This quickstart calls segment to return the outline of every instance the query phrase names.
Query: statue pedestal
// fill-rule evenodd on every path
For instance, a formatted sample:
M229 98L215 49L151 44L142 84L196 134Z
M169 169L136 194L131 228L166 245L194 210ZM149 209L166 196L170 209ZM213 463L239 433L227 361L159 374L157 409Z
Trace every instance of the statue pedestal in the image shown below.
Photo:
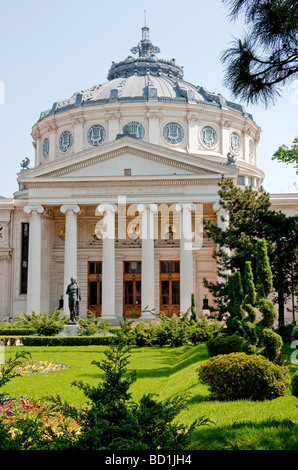
M61 336L78 336L79 324L69 323L65 325L63 331L58 335Z

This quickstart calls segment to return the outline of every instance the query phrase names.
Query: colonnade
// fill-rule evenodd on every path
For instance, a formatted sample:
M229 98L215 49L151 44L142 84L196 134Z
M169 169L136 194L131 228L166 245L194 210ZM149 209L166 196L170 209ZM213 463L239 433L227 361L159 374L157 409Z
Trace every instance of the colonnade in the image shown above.
M112 320L116 319L115 290L115 281L116 277L115 266L115 215L118 209L117 205L104 203L97 206L95 213L103 215L104 226L102 252L102 319ZM142 311L146 308L147 312L142 313L142 318L147 319L153 318L150 311L155 308L154 297L154 288L155 284L154 273L154 214L157 210L157 204L138 204L138 210L142 216L142 300ZM43 205L37 206L26 206L24 210L30 217L29 246L27 302L27 311L39 312L41 303L41 273L42 251L41 228L41 217L44 210ZM193 291L193 261L192 238L192 213L195 209L194 204L190 203L176 204L176 210L180 212L180 310L185 313L191 305L191 295ZM68 306L68 298L66 290L71 278L77 279L77 217L80 211L80 206L75 204L65 205L60 206L61 213L65 214L65 240L64 263L64 313L69 315ZM222 224L222 212L218 211L218 224Z

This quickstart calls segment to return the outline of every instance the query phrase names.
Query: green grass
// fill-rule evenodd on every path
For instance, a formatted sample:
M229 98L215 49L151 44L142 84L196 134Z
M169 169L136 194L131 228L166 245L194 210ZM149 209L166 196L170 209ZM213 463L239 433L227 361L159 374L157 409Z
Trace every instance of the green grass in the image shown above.
M298 450L298 411L297 402L288 389L285 396L271 401L257 402L245 401L223 402L209 401L209 392L206 386L198 382L197 371L200 362L209 359L204 343L195 347L187 346L176 348L133 348L130 353L129 370L137 370L137 380L132 387L133 399L137 401L144 393L156 393L162 399L179 394L188 394L188 407L179 414L178 420L189 425L194 419L204 416L210 419L213 424L199 428L194 434L191 449L262 449L266 450L275 449ZM32 347L22 348L31 353L32 359L64 364L69 369L15 378L4 387L5 391L15 397L24 396L30 398L39 398L49 395L60 395L62 399L75 405L84 406L87 402L81 390L71 385L74 380L81 380L95 385L102 376L102 371L90 362L94 360L99 361L104 358L105 346L83 346L81 347ZM5 347L6 358L13 355L16 351L16 347ZM291 366L291 374L297 370L298 366Z

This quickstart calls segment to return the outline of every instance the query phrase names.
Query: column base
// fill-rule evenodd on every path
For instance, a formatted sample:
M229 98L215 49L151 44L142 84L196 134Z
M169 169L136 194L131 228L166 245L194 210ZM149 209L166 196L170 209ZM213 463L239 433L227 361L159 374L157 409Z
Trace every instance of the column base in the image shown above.
M112 323L119 322L119 318L114 314L101 314L100 320L103 321L110 321Z

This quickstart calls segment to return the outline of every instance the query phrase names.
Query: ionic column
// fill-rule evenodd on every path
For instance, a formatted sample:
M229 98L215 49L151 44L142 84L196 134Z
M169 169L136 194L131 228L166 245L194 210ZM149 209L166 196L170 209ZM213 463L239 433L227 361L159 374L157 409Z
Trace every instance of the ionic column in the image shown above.
M70 283L71 278L77 279L77 215L81 208L77 205L63 205L60 209L61 212L66 215L65 222L65 240L64 263L64 305L63 307L64 315L69 315L68 296L66 293L67 287Z
M226 231L229 225L229 219L228 214L225 208L224 208L218 203L214 203L213 206L214 211L217 213L217 223L218 227L222 229L224 231ZM224 246L220 248L229 256L230 256L230 249ZM221 283L227 281L224 279L226 278L219 275L218 278L218 282ZM225 276L229 274L228 270L224 271L223 272L224 277Z
M103 320L116 320L115 283L116 276L115 269L115 214L117 210L117 206L109 204L102 204L97 207L97 212L98 212L104 215L103 224L104 233L103 231L102 266L102 313L101 315Z
M195 209L195 205L191 203L184 204L176 204L176 210L181 212L180 223L180 311L185 314L191 306L191 295L193 292L193 244L192 240L193 236L192 229L192 213Z
M30 214L29 243L28 266L28 278L27 301L27 312L31 313L33 310L36 314L40 314L41 292L41 219L41 215L44 211L43 206L27 206L23 208L25 213Z
M153 315L149 312L143 312L144 309L152 311L155 307L154 296L154 214L157 210L157 204L138 204L138 210L142 215L142 226L141 230L142 244L142 266L141 270L142 280L142 291L141 295L142 315L142 319L154 319Z

